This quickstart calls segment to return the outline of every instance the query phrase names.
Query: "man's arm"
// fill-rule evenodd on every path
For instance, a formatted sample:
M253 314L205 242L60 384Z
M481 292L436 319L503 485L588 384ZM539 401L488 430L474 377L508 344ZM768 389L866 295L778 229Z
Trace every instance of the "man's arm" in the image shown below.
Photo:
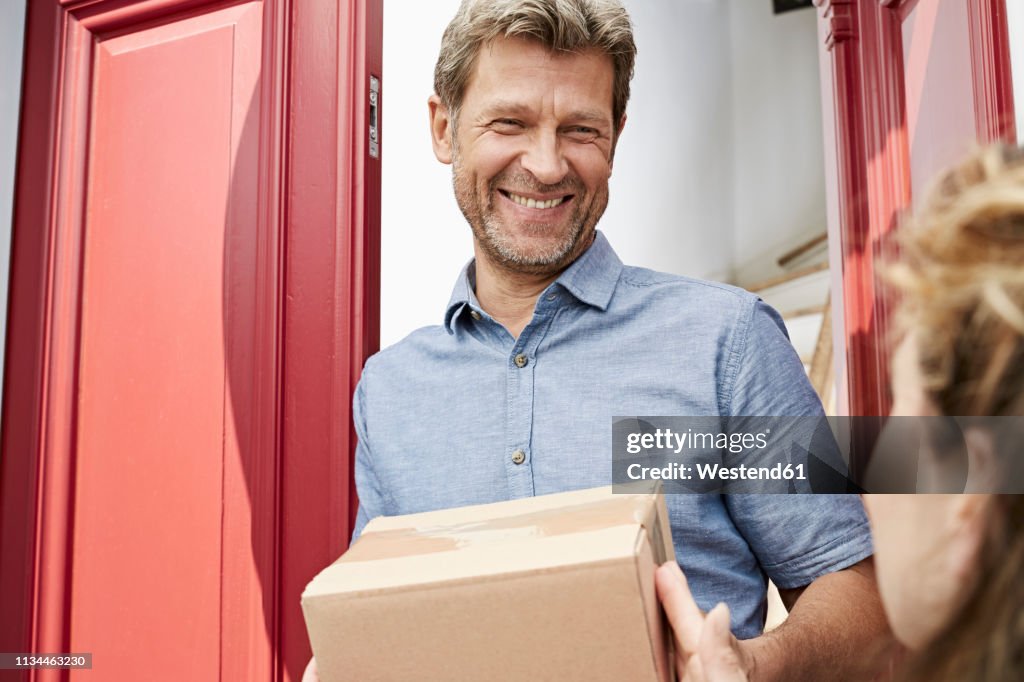
M790 612L789 616L779 627L759 637L739 642L740 649L745 649L752 663L751 680L776 680L869 679L878 674L892 653L894 642L883 611L875 579L873 561L870 557L846 569L824 575L806 587L795 590L779 590Z
M848 568L822 576L804 588L781 591L792 606L788 619L776 629L754 639L739 641L728 630L728 609L721 605L705 616L693 600L684 576L674 563L667 564L658 570L658 592L675 634L677 668L680 680L718 682L777 680L871 679L880 673L894 650L894 642L885 619L875 582L872 560L868 558Z
M747 540L762 566L777 584L790 613L785 623L770 633L736 644L742 660L751 666L751 679L819 680L824 679L853 679L870 674L892 642L877 590L866 518L855 495L800 495L782 496L732 495L723 497L733 521ZM729 392L728 414L739 415L823 415L821 405L786 334L779 314L759 300L754 307L736 363L738 370ZM836 572L829 567L849 566Z

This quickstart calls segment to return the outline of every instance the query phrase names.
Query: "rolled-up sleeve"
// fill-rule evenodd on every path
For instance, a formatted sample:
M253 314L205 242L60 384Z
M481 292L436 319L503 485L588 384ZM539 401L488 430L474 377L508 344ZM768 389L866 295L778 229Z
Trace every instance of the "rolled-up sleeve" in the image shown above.
M806 586L823 575L849 567L873 554L870 530L860 500L856 495L731 495L724 501L735 525L747 541L765 572L780 589L787 589Z
M726 496L725 504L734 523L746 540L768 576L782 589L802 587L825 574L846 568L871 555L873 551L870 531L860 498L854 494L763 495L744 494ZM730 397L730 412L735 415L794 416L811 416L823 414L820 402L806 376L801 362L790 342L779 314L761 301L756 301L745 330L745 339L737 350L740 355Z

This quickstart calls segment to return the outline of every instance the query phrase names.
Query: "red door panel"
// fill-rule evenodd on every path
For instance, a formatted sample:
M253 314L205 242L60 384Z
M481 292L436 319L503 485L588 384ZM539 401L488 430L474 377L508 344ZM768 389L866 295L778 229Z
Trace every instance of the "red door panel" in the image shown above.
M222 512L226 462L240 458L237 441L225 437L229 430L225 323L246 323L226 313L241 297L256 291L255 271L228 280L224 244L229 231L237 239L256 240L255 213L231 185L255 182L253 165L235 163L246 116L259 117L259 99L253 99L259 72L262 2L250 2L102 40L95 44L82 274L71 595L70 649L93 652L105 672L123 676L151 667L170 679L215 679L219 672L219 631L221 592L221 555L249 552L248 537L232 546L222 543ZM231 330L251 335L252 328Z
M379 280L379 160L367 153L368 81L380 72L380 0L32 0L29 8L12 256L11 297L0 462L0 652L92 652L94 670L0 672L0 679L297 680L310 654L298 600L305 583L347 544L354 506L350 396L363 362L376 348Z
M976 109L974 99L968 10L965 2L945 2L923 1L915 4L903 20L901 30L907 110L906 115L907 138L909 146L911 188L913 196L918 197L924 193L938 170L947 167L963 157L976 143Z

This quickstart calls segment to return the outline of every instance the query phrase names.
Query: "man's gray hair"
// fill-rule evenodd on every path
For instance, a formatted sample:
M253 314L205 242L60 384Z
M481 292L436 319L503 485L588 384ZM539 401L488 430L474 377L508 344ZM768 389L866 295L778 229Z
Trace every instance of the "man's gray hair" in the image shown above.
M449 111L453 119L457 118L464 92L482 46L497 38L521 37L537 41L553 51L576 52L595 48L613 59L613 125L617 127L621 122L629 96L636 52L630 17L618 0L463 0L457 13L444 32L434 77L435 92Z

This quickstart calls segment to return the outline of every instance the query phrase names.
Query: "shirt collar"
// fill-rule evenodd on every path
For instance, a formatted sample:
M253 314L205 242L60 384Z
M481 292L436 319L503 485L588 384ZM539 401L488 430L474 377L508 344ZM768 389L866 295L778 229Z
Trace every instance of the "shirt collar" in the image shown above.
M608 307L623 268L623 264L601 231L596 231L595 238L591 246L559 276L555 284L562 286L580 301L603 311Z
M455 333L455 322L468 306L474 309L480 309L480 305L475 296L475 259L471 259L463 268L456 282L446 309L444 326L450 335Z
M596 231L594 240L590 247L564 271L550 287L561 286L581 302L604 311L610 302L623 267L622 263L601 231ZM471 259L462 270L455 285L446 309L444 325L449 334L455 334L455 322L468 307L479 310L480 306L474 292L475 280L475 261Z

